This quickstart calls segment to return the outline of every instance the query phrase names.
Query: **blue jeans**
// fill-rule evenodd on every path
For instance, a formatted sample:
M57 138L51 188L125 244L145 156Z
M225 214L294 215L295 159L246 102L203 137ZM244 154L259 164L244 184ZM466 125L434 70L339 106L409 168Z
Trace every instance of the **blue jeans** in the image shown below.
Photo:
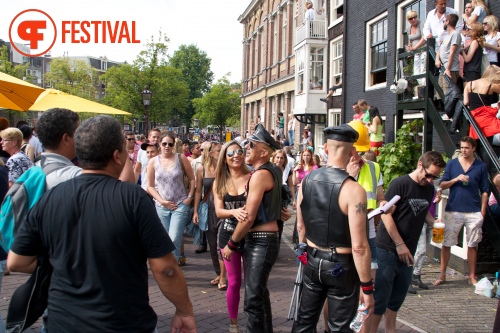
M397 312L405 300L408 288L410 285L413 272L413 266L408 267L406 263L400 260L397 253L377 246L377 258L378 268L376 274L374 298L375 300L375 308L374 313L377 315L382 315L386 312L386 308L391 310Z
M3 280L4 273L6 269L6 260L2 260L4 261L0 261L0 292ZM0 315L0 333L5 333L5 325L2 318L1 313Z
M293 146L294 144L294 130L289 130L288 133L288 137L290 145Z
M171 210L167 208L163 207L156 206L157 213L160 219L162 224L167 232L176 248L173 253L178 261L182 253L180 253L182 241L183 232L186 226L187 221L189 217L190 210L190 206L180 203L176 210Z

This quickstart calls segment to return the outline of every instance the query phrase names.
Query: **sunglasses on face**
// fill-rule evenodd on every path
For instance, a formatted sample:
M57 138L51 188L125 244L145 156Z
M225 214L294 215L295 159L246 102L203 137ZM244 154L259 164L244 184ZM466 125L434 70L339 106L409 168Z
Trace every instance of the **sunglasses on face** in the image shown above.
M238 149L234 150L228 150L227 152L227 156L229 157L233 157L236 153L236 155L243 156L244 154L244 150L242 149Z
M412 20L418 18L415 16L408 18L408 20Z
M164 147L166 147L168 145L169 147L173 147L174 145L173 141L172 143L168 142L163 142L160 144Z
M133 141L136 139L132 138L127 138L127 141Z
M427 171L425 167L424 168L425 173L424 177L428 179L433 178L431 179L435 180L440 178L440 176L437 176L432 174Z
M488 25L490 23L488 22L483 22L483 25Z

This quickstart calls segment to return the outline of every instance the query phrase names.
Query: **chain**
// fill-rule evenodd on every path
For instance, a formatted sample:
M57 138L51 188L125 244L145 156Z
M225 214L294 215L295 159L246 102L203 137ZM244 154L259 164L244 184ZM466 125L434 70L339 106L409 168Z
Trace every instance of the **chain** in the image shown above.
M342 167L335 166L328 164L323 167L328 168L337 169L345 171L347 170L344 168L340 168Z

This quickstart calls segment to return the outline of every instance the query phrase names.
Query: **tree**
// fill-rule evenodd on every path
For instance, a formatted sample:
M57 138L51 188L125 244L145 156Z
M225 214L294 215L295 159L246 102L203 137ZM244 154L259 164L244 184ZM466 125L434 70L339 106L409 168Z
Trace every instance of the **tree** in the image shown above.
M45 80L50 83L53 88L73 95L92 100L94 101L97 90L96 86L99 82L98 72L83 60L71 59L67 57L59 57L52 60L50 66L50 71L44 75Z
M26 71L29 65L28 62L24 64L14 66L9 60L9 51L7 46L3 45L0 49L0 71L9 75L22 79L26 77Z
M181 70L184 81L186 82L189 88L189 95L185 115L181 118L185 124L190 124L192 118L196 111L193 103L193 99L202 97L204 93L208 92L212 83L214 74L210 69L211 60L204 51L202 51L193 44L189 45L181 45L169 59L169 64L174 67Z
M166 57L168 38L160 30L160 35L156 43L153 36L146 44L145 50L141 51L132 64L124 64L109 69L102 77L107 86L104 102L109 105L132 113L133 117L141 120L145 113L141 93L147 85L153 93L148 117L150 122L166 122L178 118L184 114L188 97L188 87L183 79L181 71L168 65Z
M217 83L213 85L210 91L200 98L195 98L192 102L196 112L194 116L200 120L200 127L204 127L208 125L218 125L221 139L225 126L228 125L228 120L234 119L235 117L239 118L241 103L239 95L239 90L233 89L227 77L222 77Z

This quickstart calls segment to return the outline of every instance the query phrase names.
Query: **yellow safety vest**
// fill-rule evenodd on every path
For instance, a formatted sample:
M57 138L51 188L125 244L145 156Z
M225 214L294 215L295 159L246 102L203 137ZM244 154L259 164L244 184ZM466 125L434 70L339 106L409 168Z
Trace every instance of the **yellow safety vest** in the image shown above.
M373 209L377 208L377 185L380 178L380 168L379 164L369 161L364 160L364 163L360 170L358 177L358 183L366 190L367 196L367 209Z

